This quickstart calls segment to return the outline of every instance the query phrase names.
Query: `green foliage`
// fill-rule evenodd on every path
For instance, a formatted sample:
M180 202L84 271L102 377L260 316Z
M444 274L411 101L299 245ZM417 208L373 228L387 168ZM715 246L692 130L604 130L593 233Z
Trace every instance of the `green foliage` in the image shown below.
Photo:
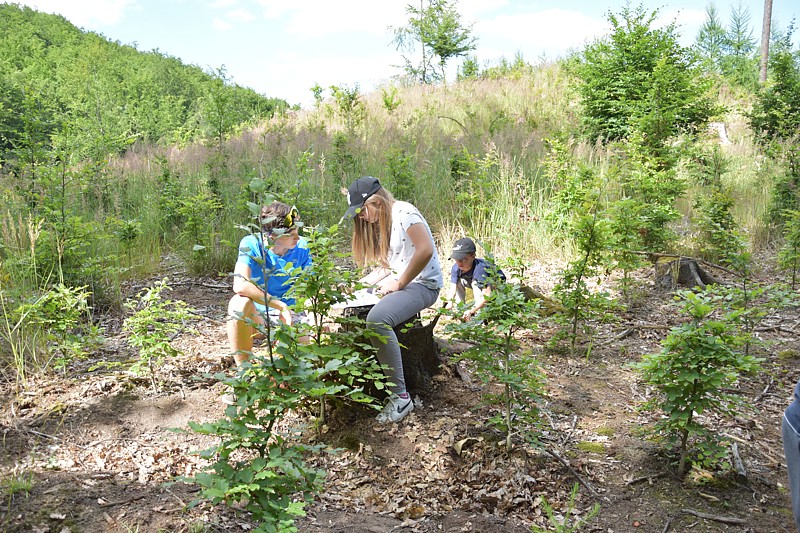
M797 275L800 268L800 211L794 210L786 213L786 223L784 227L784 242L778 254L778 264L780 268L791 273L791 288L795 289L797 285Z
M547 139L549 151L545 164L553 189L550 201L550 208L545 216L545 220L555 233L563 236L567 230L575 213L581 208L591 190L594 183L594 172L587 166L578 164L570 152L569 145L554 139Z
M398 199L414 203L417 186L414 165L414 160L413 155L409 154L403 150L395 149L391 149L387 155L387 167L388 185L394 196Z
M562 238L572 243L577 256L559 274L560 279L554 289L554 296L563 307L563 311L554 318L567 328L552 339L556 341L566 334L570 339L570 352L574 355L579 326L592 318L602 318L612 303L607 292L592 292L587 282L592 278L600 275L610 269L614 261L609 252L613 240L610 232L611 222L601 211L601 199L607 185L606 179L598 176L597 171L585 165L578 165L561 142L551 141L552 150L547 165L555 187L551 209L546 218ZM623 253L616 257L617 262L624 257L626 261L633 261Z
M388 88L382 88L381 91L383 106L386 111L391 114L399 107L402 102L398 96L398 90L396 86L391 86Z
M373 356L374 349L368 341L369 331L363 322L358 326L345 319L335 319L342 328L333 336L327 334L333 324L331 308L347 299L346 293L355 283L358 274L336 265L343 257L334 250L341 245L337 226L309 230L308 245L314 260L313 268L292 270L293 284L289 294L297 300L296 308L307 310L315 319L311 325L271 325L266 316L264 325L251 324L273 343L267 343L266 353L252 353L234 377L215 376L229 385L237 398L236 405L226 407L226 418L207 424L188 423L195 432L219 437L219 444L198 453L212 462L206 471L186 480L201 485L203 495L214 504L243 505L260 524L257 530L262 532L295 531L294 518L304 515L304 508L322 488L324 473L305 464L305 455L322 452L324 447L301 444L294 439L301 428L289 428L288 433L277 429L286 415L319 401L323 423L326 398L336 398L370 405L374 399L363 391L368 384L380 390L386 386L382 369ZM254 179L250 186L259 196L265 193L265 183ZM260 205L266 199L261 196L259 204L253 204L253 214L258 215Z
M768 141L774 138L785 140L793 140L796 145L798 132L800 128L800 57L788 51L775 53L771 55L769 65L771 76L771 82L760 89L758 93L749 118L751 126L761 136L764 141Z
M579 90L582 101L585 131L591 140L613 140L628 138L634 130L642 131L646 146L657 148L667 139L684 130L694 130L701 126L714 111L711 102L706 93L710 83L701 73L691 52L680 46L674 22L662 28L652 28L659 11L647 14L641 5L634 9L627 5L618 14L609 14L612 31L610 36L584 48L577 72L582 81Z
M622 197L632 198L639 205L640 225L639 231L643 248L647 251L664 252L674 240L674 233L668 225L682 216L676 209L675 202L684 192L686 188L685 181L677 177L672 165L650 151L641 142L641 135L637 132L632 135L623 150L628 160L622 160L619 172L619 181Z
M39 108L35 130L38 141L47 146L48 137L68 124L84 156L99 148L104 153L123 150L133 139L148 141L180 141L204 131L214 136L227 128L225 124L240 123L255 117L270 117L276 110L288 107L285 101L265 97L252 90L230 84L217 73L206 73L196 66L183 65L178 59L157 51L140 52L133 47L110 41L99 34L81 31L62 17L39 12L13 4L1 4L0 10L0 57L4 58L0 76L0 109L22 109L34 101ZM22 122L30 119L21 116L17 119L10 117L0 119L0 159L7 159L8 152L25 134ZM216 91L227 103L224 116L220 107L214 116L203 102L209 91Z
M223 503L230 506L242 505L260 523L257 532L286 532L297 531L293 524L296 517L305 515L304 508L322 488L325 472L306 465L304 455L323 451L322 446L308 446L294 441L294 432L287 434L277 430L277 425L291 409L299 409L306 400L337 393L338 389L326 385L321 379L328 369L313 368L305 359L297 356L297 344L289 328L281 327L275 335L277 342L276 350L267 356L255 355L242 366L235 377L227 378L222 374L216 376L231 387L237 398L237 404L226 408L226 417L210 423L189 422L190 429L200 434L213 435L219 439L214 446L195 453L211 462L205 471L182 480L200 485L202 495L214 504ZM330 364L330 370L335 370L335 364Z
M128 300L124 305L132 314L126 318L123 324L123 330L128 333L128 343L139 351L139 360L130 365L130 370L139 376L148 371L154 392L158 392L156 377L157 370L167 358L178 356L181 352L172 345L172 341L177 334L183 332L192 333L192 328L186 326L192 311L186 303L180 300L163 299L162 292L170 289L166 278L139 293L135 299Z
M457 75L457 81L460 81L479 78L480 70L480 65L477 56L466 56L458 70Z
M350 138L343 132L336 132L333 136L331 157L327 160L327 167L331 174L336 178L339 185L343 187L347 186L349 177L356 174L357 166L357 160L353 152Z
M576 215L571 224L570 235L574 243L578 257L569 263L559 274L559 280L554 289L554 297L563 307L563 311L555 316L556 321L567 327L552 340L557 341L565 332L570 340L570 353L574 356L580 325L586 327L590 319L605 319L607 310L614 306L609 294L604 291L593 292L587 282L605 271L608 265L608 256L607 251L609 243L608 221L599 217L595 207L589 205L584 207L586 214Z
M623 274L619 286L625 300L630 300L634 282L629 274L644 265L644 259L640 253L644 248L644 241L642 237L642 230L646 225L646 214L647 206L631 198L622 198L609 205L607 213L609 220L609 258L615 270L621 270Z
M707 294L684 291L675 298L682 300L683 311L691 317L691 322L674 328L662 342L662 350L658 353L644 355L641 362L635 365L645 383L653 386L658 393L642 406L647 411L661 411L665 416L659 418L654 427L656 433L665 435L670 446L676 444L680 456L678 474L683 477L688 459L705 467L717 466L725 455L725 448L716 435L702 424L701 416L710 413L731 417L740 413L745 404L742 398L729 391L736 383L741 373L757 372L761 361L738 350L743 341L732 332L732 323L739 311L733 311L716 320L711 316L715 309L714 299Z
M725 53L726 37L726 31L719 17L719 13L714 3L709 3L706 7L706 19L700 29L695 41L695 45L698 50L706 68L710 71L721 73L722 69L722 61Z
M65 372L69 363L86 355L86 349L94 346L98 341L100 331L89 322L90 309L88 305L89 292L83 287L70 288L60 283L41 294L33 296L22 303L13 310L11 322L15 323L17 331L24 332L26 328L35 329L24 333L32 338L36 338L45 343L46 360L36 359L32 362L38 370L44 371L51 367ZM15 333L6 327L6 332ZM34 357L38 353L33 351Z
M540 422L539 405L544 392L544 377L533 354L528 350L520 350L520 342L514 335L521 329L535 327L539 301L528 301L517 285L501 281L496 270L488 272L487 281L493 288L485 303L471 321L462 322L458 319L463 316L464 308L451 309L450 314L456 320L446 326L446 331L455 338L470 342L473 346L458 356L458 360L465 359L474 364L477 374L484 383L502 386L501 392L484 392L483 399L487 404L498 408L498 413L490 418L488 422L504 433L507 450L511 451L515 434L520 435L526 442L538 444L538 430Z
M0 492L9 497L9 500L15 496L21 494L27 497L34 487L34 475L31 471L24 473L16 473L5 476L0 486Z
M733 218L732 211L735 201L730 191L722 185L716 185L698 196L694 206L695 210L694 220L699 230L697 238L701 253L706 259L723 262L729 264L746 251L746 246L738 230L738 226Z
M191 197L180 198L176 211L182 223L180 234L185 244L185 249L191 246L191 252L187 252L187 262L190 274L197 275L213 274L226 270L227 263L224 256L229 254L227 247L220 246L219 239L220 232L219 225L219 215L224 207L218 196L204 190Z
M343 85L330 87L334 101L336 105L334 111L344 122L347 131L351 134L364 123L367 115L367 109L361 97L358 84L351 88L349 88Z
M575 506L575 500L578 493L579 484L575 483L571 492L569 500L567 503L567 508L562 517L556 514L554 510L544 497L542 500L542 506L553 529L547 528L542 528L534 525L531 528L532 533L546 533L552 531L559 533L570 533L577 532L595 516L600 512L600 504L596 503L582 518L578 519L571 523L571 515Z
M445 80L446 63L453 58L465 55L476 48L475 38L471 37L471 27L462 26L460 15L456 8L457 0L429 0L426 7L423 3L418 7L408 4L405 9L409 17L406 27L394 28L394 42L397 49L407 53L414 53L419 46L421 53L421 61L417 63L404 55L404 69L407 76L423 83L432 83ZM434 58L438 58L438 71L434 63Z
M758 77L758 62L756 46L756 41L752 33L752 29L750 25L751 17L748 8L740 3L732 7L730 21L726 32L723 46L724 54L721 59L720 64L723 74L729 79L740 86L752 89L756 88Z
M366 327L364 321L353 317L334 316L333 309L335 305L346 301L351 290L360 288L358 271L344 269L338 264L345 256L335 250L342 248L342 238L337 225L326 229L322 227L311 229L307 234L309 252L314 259L313 268L294 272L295 277L291 295L297 299L296 308L306 310L314 319L311 325L299 324L298 336L306 334L312 341L298 345L299 354L316 368L329 369L321 379L335 390L340 391L339 399L361 403L374 404L374 399L365 390L385 390L386 377L374 356L374 350L368 337L377 335ZM321 418L325 421L324 395L321 399ZM329 335L331 330L336 330L335 334Z

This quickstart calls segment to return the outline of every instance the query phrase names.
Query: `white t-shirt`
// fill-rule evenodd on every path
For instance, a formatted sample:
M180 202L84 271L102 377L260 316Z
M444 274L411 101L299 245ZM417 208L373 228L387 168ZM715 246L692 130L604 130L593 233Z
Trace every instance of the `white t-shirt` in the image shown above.
M407 202L397 201L392 206L392 224L389 250L388 263L394 277L399 277L407 268L414 253L415 248L407 232L409 227L415 224L422 224L433 243L432 233L429 226L416 207ZM437 251L434 243L432 256L428 263L413 281L420 283L431 289L441 289L443 285L443 277Z

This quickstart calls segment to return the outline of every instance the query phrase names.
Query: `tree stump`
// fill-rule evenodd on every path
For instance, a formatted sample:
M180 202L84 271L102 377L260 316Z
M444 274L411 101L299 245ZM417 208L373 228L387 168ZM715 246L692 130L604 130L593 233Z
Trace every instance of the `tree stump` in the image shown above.
M427 324L422 324L422 318L418 315L394 329L400 344L406 388L413 392L425 392L429 387L433 376L439 372L439 368L441 363L437 345L432 334L437 320L432 320ZM344 308L344 316L355 316L365 321L372 306Z
M690 288L699 287L703 290L707 285L716 284L723 284L723 282L710 274L700 266L696 260L688 257L659 257L654 264L655 278L656 284L666 290L675 290L678 286Z

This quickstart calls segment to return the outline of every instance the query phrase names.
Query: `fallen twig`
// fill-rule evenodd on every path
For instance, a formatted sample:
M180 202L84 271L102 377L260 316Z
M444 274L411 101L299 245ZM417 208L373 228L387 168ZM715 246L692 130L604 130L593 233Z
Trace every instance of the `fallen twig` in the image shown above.
M549 455L556 459L571 472L580 483L580 484L584 486L593 498L600 499L600 497L588 483L568 464L566 460L561 457L558 453L547 448L544 448L544 451Z
M719 522L734 525L745 525L746 521L742 519L734 517L728 517L708 514L697 511L690 509L682 509L682 512L701 518Z
M630 486L643 481L652 481L652 479L658 478L664 476L666 472L659 472L661 473L652 474L633 479L627 482L626 481L626 486Z
M623 339L631 334L635 331L635 326L627 328L620 333L610 338L605 340L602 342L597 344L598 347L602 347L612 343Z
M570 430L564 438L560 444L562 446L568 442L572 435L576 427L578 417L576 416L578 415L573 415L572 425L571 426Z
M773 378L770 378L770 381L761 393L755 398L753 402L754 404L760 402L765 396L771 387L773 383Z
M673 518L674 517L670 517L662 530L662 533L667 533L670 531Z
M120 505L125 505L142 499L146 497L146 493L141 495L135 496L124 500L113 502L107 502L99 505L103 508Z

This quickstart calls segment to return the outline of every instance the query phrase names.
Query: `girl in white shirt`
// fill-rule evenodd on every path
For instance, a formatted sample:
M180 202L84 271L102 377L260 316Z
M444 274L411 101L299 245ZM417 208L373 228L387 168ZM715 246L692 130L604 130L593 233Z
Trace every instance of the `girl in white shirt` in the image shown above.
M363 278L362 282L376 286L382 298L370 311L367 317L368 326L387 339L385 343L378 339L372 339L379 361L390 368L388 378L394 384L388 402L376 419L380 422L398 422L413 410L414 406L405 386L400 348L393 328L403 324L422 310L434 304L443 285L442 273L437 252L429 226L416 207L409 203L397 200L373 177L362 177L352 183L348 190L349 207L343 219L354 218L354 226L352 242L354 260L360 267L373 267L372 271Z

